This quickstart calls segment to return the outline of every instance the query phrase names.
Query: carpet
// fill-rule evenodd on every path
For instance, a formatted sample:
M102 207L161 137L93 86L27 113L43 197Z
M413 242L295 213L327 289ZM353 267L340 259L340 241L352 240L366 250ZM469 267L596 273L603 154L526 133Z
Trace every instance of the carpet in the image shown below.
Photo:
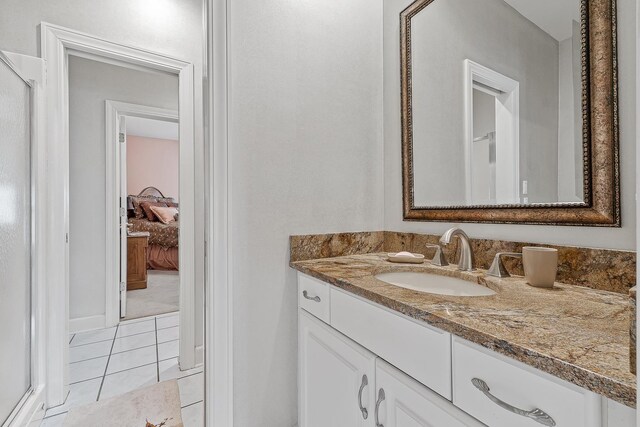
M170 271L148 270L147 285L146 289L127 291L127 300L126 317L122 320L126 320L179 311L179 273L176 271Z
M183 427L181 415L181 404L178 385L176 380L162 382L108 399L77 407L70 410L64 422L64 427L143 427L148 426Z

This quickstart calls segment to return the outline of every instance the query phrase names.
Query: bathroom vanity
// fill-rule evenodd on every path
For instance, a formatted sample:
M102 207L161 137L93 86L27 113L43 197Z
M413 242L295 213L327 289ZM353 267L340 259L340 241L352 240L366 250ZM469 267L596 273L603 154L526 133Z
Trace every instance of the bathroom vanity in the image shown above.
M628 370L628 310L624 295L557 283L553 291L527 286L522 277L498 278L486 276L483 271L461 272L455 267L392 265L379 253L292 262L291 266L298 271L299 337L299 422L300 427L325 426L444 426L489 426L630 427L635 425L635 377ZM381 273L399 271L429 273L429 278L454 277L492 290L496 294L487 296L457 296L426 293L389 284L375 277Z
M530 287L522 277L489 277L486 270L498 252L522 252L522 243L471 239L455 226L441 237L401 235L392 231L297 237L291 241L292 267L298 270L299 341L299 426L445 427L482 426L630 427L635 425L636 378L629 369L629 290L635 281L636 254L585 248L556 247L559 283L548 289ZM402 151L402 217L407 221L531 224L613 227L621 226L617 104L616 0L579 0L550 2L410 0L387 7L394 23L385 26L385 38L399 55L400 111L394 111L384 138L392 138L398 116ZM391 264L382 252L412 251L425 255L436 247L436 264ZM458 262L460 268L437 261L439 255ZM448 244L457 236L458 249ZM553 273L543 284L553 284Z

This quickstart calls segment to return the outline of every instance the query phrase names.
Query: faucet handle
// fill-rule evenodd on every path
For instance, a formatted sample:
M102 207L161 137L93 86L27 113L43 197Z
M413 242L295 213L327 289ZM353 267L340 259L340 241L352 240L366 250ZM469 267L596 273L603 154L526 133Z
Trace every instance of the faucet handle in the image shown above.
M445 266L449 265L444 254L442 250L442 247L438 244L426 244L427 249L428 248L435 248L436 250L433 258L431 262L431 264L439 266Z
M489 275L496 277L510 277L509 273L505 267L502 261L502 257L522 258L522 253L512 252L498 252L495 256L493 261L487 273Z

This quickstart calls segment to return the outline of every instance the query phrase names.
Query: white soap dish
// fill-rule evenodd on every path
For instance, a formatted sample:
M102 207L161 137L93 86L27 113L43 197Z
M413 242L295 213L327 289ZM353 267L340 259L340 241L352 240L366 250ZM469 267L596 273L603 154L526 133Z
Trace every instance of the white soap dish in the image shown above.
M388 257L387 260L391 262L398 263L407 263L420 264L424 262L425 255L420 254L416 254L408 252L402 251L404 252L392 253L387 253Z

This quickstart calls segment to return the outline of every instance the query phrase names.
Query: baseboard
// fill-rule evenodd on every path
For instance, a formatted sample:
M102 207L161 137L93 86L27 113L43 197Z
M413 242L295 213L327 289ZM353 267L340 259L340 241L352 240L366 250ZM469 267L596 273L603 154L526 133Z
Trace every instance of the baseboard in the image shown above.
M200 345L202 346L196 346L195 351L195 362L196 366L200 365L204 363L204 346Z
M101 328L105 328L106 324L106 319L105 315L99 315L95 316L91 316L79 318L71 319L69 321L69 329L70 333L74 333L97 329Z

